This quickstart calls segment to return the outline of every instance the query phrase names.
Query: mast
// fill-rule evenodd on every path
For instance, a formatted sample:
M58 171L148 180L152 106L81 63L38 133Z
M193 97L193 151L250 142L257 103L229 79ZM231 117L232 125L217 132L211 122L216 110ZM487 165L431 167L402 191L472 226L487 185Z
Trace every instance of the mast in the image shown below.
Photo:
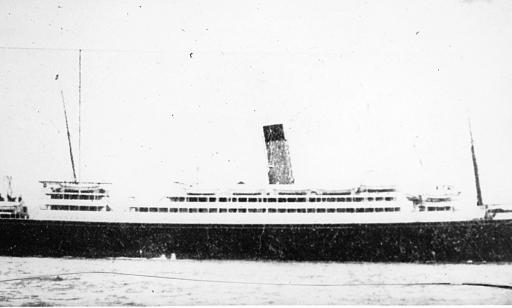
M471 143L471 150L474 173L477 197L477 204L478 206L482 206L483 204L481 191L479 175L474 146L474 142L472 133L471 124L470 120L468 119L469 124L469 128Z
M70 156L73 173L74 181L78 183L75 169L74 159L73 155L72 146L69 128L68 123L66 108L64 98L63 92L61 89L61 96L63 105L65 120L67 133L69 149Z
M82 49L79 49L79 76L78 82L79 80L78 89L78 95L79 109L78 122L79 120L78 127L79 133L78 140L79 153L78 158L78 179L80 179L81 173L81 67Z

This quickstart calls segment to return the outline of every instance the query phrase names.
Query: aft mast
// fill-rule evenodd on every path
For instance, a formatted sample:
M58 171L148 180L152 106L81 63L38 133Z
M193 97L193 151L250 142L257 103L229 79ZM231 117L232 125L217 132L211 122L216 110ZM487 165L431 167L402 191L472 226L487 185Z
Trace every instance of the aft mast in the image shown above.
M477 197L477 205L479 206L483 206L482 195L481 191L479 175L474 146L474 142L472 132L471 123L469 119L468 118L470 136L471 142L471 150L474 173Z

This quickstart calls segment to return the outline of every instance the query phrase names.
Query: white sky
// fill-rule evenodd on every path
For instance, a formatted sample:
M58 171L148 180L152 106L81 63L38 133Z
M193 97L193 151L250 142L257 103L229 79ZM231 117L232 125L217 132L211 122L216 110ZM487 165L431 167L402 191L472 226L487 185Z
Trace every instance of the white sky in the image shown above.
M38 179L68 180L72 178L60 92L65 92L74 145L77 154L78 94L78 48L83 48L82 137L82 180L113 181L127 194L139 190L165 190L173 180L219 188L241 181L258 186L268 182L262 125L284 123L290 147L294 176L298 185L343 188L363 184L396 184L410 191L438 184L453 184L473 201L475 197L469 143L467 115L471 116L480 169L484 202L512 201L512 2L495 1L298 1L0 1L0 46L37 49L0 49L0 175L13 175L15 188L30 201L39 191Z

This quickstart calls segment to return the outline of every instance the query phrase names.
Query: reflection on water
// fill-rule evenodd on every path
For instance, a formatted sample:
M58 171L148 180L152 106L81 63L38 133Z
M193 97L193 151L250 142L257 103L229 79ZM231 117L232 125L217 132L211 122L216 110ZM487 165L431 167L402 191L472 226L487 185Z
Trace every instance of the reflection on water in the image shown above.
M512 289L460 285L462 283L483 283L499 285L512 285L512 266L508 264L387 264L361 263L309 263L287 262L225 261L168 260L164 259L103 259L97 260L81 259L22 258L0 257L0 305L16 306L79 305L151 305L266 304L506 304L512 304ZM417 283L451 283L459 285L430 285ZM31 279L11 280L25 277Z

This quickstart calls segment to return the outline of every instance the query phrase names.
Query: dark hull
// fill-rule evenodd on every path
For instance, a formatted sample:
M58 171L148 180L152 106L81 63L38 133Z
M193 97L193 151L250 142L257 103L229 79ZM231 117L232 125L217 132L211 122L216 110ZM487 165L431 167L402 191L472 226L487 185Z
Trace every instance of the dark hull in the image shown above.
M155 257L175 253L178 258L209 259L237 259L323 261L415 262L447 262L486 261L491 262L512 261L512 220L429 223L387 224L313 225L184 225L76 222L24 220L9 220L0 220L0 255L7 256L81 257L92 258L115 257Z

